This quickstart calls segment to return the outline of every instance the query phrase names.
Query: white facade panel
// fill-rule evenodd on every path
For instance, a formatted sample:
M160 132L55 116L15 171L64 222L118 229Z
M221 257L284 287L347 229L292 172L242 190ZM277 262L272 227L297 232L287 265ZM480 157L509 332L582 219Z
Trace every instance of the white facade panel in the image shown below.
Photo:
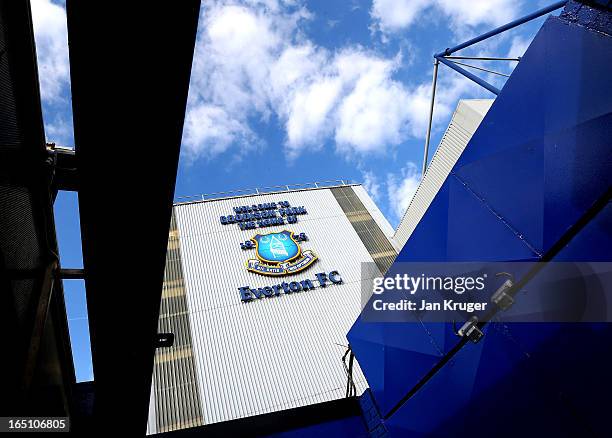
M307 405L345 397L347 379L341 360L347 345L346 334L361 311L361 263L374 261L329 188L323 188L183 204L174 207L180 245L182 269L191 330L193 355L200 394L203 424L207 424ZM255 235L284 230L307 234L308 240L300 244L303 250L312 250L319 258L312 266L297 274L276 278L249 272L245 266L247 259L255 258L255 249L243 250L239 245ZM304 206L308 213L299 216L296 224L241 230L237 224L221 225L219 217L233 214L233 207L279 201L288 201L292 207ZM242 302L238 288L244 286L255 288L307 279L312 280L317 289ZM387 237L391 237L391 227L361 186L352 186L371 216ZM329 284L323 289L315 279L315 273L338 271L343 280L342 284ZM368 385L356 361L353 374L359 395Z
M393 246L399 251L406 243L427 210L474 133L483 119L493 102L493 99L475 99L473 100L460 100L449 125L425 173L424 177L418 187L392 239Z
M147 422L147 434L153 434L157 433L156 417L155 404L155 391L152 390L150 394L150 400L148 417Z

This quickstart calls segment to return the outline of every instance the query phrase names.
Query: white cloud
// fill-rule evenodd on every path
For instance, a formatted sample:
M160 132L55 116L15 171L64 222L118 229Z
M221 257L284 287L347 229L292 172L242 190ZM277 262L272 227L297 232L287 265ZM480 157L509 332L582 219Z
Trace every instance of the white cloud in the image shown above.
M282 15L276 2L250 2L252 6L208 2L204 4L199 25L200 29L196 45L184 135L184 142L187 154L195 159L199 156L213 157L225 151L236 142L241 149L250 147L252 142L261 142L249 127L250 117L268 118L272 112L271 97L275 92L281 93L287 85L281 86L282 90L274 90L275 83L271 83L272 69L283 48L285 40L290 38L296 22L302 15L300 11ZM287 71L276 75L280 82L291 76Z
M373 172L369 171L362 171L363 180L363 184L365 191L371 196L373 200L378 202L381 197L381 185L377 176Z
M381 152L386 146L396 144L406 137L405 133L409 115L405 108L409 94L404 85L392 79L392 75L399 66L398 59L387 59L368 52L360 47L349 47L334 53L310 47L311 65L298 61L300 75L288 88L278 87L277 95L282 101L278 111L284 121L287 135L287 146L291 156L297 156L305 147L316 148L321 147L323 137L332 135L339 150L343 152L358 153Z
M72 124L72 117L70 97L70 80L67 29L66 13L63 5L56 4L48 0L31 0L31 7L37 58L38 72L43 114L43 118L47 140L63 146L69 146L73 145Z
M357 52L342 55L337 62L344 65L347 70L356 69L353 73L356 78L352 88L339 104L337 125L335 135L336 142L341 149L349 148L359 153L378 152L383 151L385 145L396 145L406 138L406 132L409 121L409 114L407 107L411 95L404 85L391 79L391 75L400 62L385 60Z
M431 0L374 0L371 12L372 17L379 22L382 29L386 31L397 31L408 27L430 6Z
M284 132L284 149L290 161L308 150L319 150L332 139L338 153L348 158L389 152L397 145L411 138L423 138L426 131L431 90L429 82L408 86L393 77L402 65L403 53L388 57L356 45L331 50L318 46L301 32L312 16L299 2L253 1L241 2L207 1L203 8L192 73L189 101L184 134L185 151L192 160L201 157L211 158L226 153L241 156L255 144L265 144L252 127L255 122L268 123L277 121ZM461 94L471 88L468 81L446 70L440 77L434 122L434 128L448 118Z
M52 120L45 120L45 133L48 140L62 146L70 146L70 142L72 138L72 125L71 120L67 120L57 113Z
M32 16L36 46L38 65L41 96L43 102L54 103L62 98L62 94L69 83L69 62L66 14L64 8L47 0L31 0Z
M401 171L398 177L390 172L387 176L387 194L389 199L389 203L392 212L399 221L408 207L420 182L421 175L415 163L409 162Z
M234 143L240 144L244 150L248 150L257 145L259 141L249 127L240 121L233 118L222 107L206 104L194 106L187 114L185 120L185 134L183 140L188 147L188 154L210 158L224 152Z
M300 89L295 90L288 114L286 123L287 145L293 155L299 154L302 145L317 142L321 144L322 134L326 133L331 127L331 122L328 118L329 114L336 102L341 91L342 83L338 77L323 77Z
M187 154L195 159L199 156L213 157L232 149L248 147L250 142L260 140L249 127L255 119L267 123L273 115L285 132L284 148L289 158L295 158L306 150L321 149L328 138L334 140L338 151L346 155L380 153L414 135L421 137L424 133L422 118L427 115L427 105L414 105L414 101L424 98L424 90L417 86L412 89L393 78L401 63L401 54L388 58L358 46L350 46L334 51L319 47L301 33L302 25L311 17L310 13L298 4L289 6L271 1L265 3L254 1L239 5L208 1L203 8L193 70L184 140ZM210 129L213 121L220 129Z
M520 37L522 36L517 36L512 39L510 48L508 52L507 56L513 58L522 57L529 46L531 42L531 39Z
M437 6L444 14L448 15L457 26L465 25L473 27L483 24L494 26L498 26L507 23L517 16L520 11L521 2L516 0L472 0L468 1L446 0L436 0Z
M472 0L468 1L448 0L374 0L370 13L378 28L384 33L390 33L402 31L414 24L423 21L421 17L441 17L450 21L455 30L462 32L465 28L474 27L484 24L494 26L503 24L515 18L520 10L520 2L515 0Z

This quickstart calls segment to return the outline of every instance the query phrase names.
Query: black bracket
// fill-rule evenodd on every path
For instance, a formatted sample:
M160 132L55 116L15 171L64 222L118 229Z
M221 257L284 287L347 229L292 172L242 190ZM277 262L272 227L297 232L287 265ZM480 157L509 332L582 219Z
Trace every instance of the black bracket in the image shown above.
M505 276L509 277L506 280L497 290L491 297L491 302L495 304L499 309L504 311L510 308L514 303L514 298L509 292L514 285L514 280L512 275L506 272L502 272L495 275L498 277L501 276Z
M158 333L157 336L156 341L155 348L159 348L172 347L174 343L175 337L176 336L172 333Z

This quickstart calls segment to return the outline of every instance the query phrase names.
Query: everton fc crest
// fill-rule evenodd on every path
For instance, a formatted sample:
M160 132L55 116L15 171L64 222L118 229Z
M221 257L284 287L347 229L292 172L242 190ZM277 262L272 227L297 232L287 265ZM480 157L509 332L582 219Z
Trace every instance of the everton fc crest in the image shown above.
M264 275L275 276L294 274L305 269L317 260L316 255L311 251L302 251L298 241L307 240L303 233L297 236L292 231L282 230L284 231L265 234L258 234L249 240L252 244L246 245L245 249L255 246L257 259L249 259L246 264L247 270Z

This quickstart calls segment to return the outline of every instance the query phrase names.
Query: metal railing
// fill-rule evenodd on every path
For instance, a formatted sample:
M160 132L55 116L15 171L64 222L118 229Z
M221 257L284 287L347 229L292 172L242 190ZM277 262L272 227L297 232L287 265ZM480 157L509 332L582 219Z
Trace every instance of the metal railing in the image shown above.
M328 180L304 183L300 184L278 185L252 188L250 189L240 189L216 192L187 196L182 196L175 198L174 204L202 201L206 201L234 197L251 196L276 193L280 193L298 190L318 189L341 186L358 185L359 183L351 180L339 179L337 180Z

